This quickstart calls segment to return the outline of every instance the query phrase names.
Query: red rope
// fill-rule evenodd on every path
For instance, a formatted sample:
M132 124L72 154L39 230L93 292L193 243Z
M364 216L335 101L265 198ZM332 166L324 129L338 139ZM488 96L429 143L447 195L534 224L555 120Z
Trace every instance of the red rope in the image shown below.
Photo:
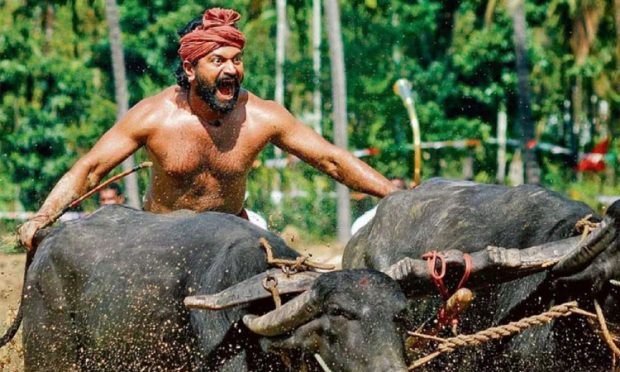
M429 270L431 274L431 279L435 285L438 289L443 299L446 300L449 298L449 293L447 289L443 280L445 276L447 267L445 257L443 254L436 251L431 251L422 255L422 259L426 260ZM440 262L440 271L437 273L436 266L438 259Z
M442 253L435 251L431 251L422 255L422 258L427 262L427 266L431 274L431 279L443 298L444 302L448 300L450 296L464 286L468 280L470 276L472 268L472 260L470 255L466 253L463 254L463 258L465 262L465 266L463 275L456 288L452 293L449 292L443 280L447 271L447 267L445 257ZM449 324L456 330L459 321L458 316L454 317L448 316L444 303L438 311L437 318L438 323L443 327ZM440 272L437 271L437 261L440 260Z
M463 275L455 291L459 290L461 288L465 285L469 278L471 273L472 267L472 259L470 255L464 252L463 257L463 258L465 262L465 266Z

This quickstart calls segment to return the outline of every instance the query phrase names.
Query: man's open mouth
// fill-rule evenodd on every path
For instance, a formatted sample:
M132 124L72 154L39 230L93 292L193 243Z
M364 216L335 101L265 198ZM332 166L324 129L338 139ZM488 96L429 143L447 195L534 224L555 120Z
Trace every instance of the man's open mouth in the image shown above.
M227 100L234 98L237 89L239 85L236 79L220 79L217 84L217 91L220 99Z

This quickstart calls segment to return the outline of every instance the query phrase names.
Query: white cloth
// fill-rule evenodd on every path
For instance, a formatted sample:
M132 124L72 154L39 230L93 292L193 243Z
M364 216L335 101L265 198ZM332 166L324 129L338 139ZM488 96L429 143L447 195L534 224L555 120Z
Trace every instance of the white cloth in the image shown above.
M265 230L268 230L267 223L265 219L257 213L250 210L246 209L246 212L248 216L248 220L253 224Z
M78 212L70 211L65 213L59 217L58 221L63 222L75 220L83 217L87 215L87 214L83 212Z
M351 227L351 235L353 235L373 219L375 215L377 210L377 206L375 206L375 207L367 211L354 221L354 222Z

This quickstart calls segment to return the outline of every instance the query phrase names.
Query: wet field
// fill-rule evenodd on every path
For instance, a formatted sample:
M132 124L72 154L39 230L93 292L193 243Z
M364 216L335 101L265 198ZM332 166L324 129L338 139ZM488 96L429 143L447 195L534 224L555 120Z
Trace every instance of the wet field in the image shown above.
M13 320L16 313L21 292L25 259L25 254L13 254L9 255L0 253L0 335L4 333ZM289 245L305 255L309 255L316 261L333 264L340 268L341 255L343 247L334 243L320 243L312 244L302 242L295 232L285 231L282 235ZM21 329L15 338L5 347L0 348L0 371L7 372L23 371L23 350L21 340Z

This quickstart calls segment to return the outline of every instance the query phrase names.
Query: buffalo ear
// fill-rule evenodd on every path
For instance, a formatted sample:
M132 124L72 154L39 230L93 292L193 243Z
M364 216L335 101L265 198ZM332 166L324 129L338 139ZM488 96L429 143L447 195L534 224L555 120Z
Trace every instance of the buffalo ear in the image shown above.
M267 280L275 280L279 294L299 293L310 289L314 281L320 274L315 272L300 272L293 275L286 275L279 269L272 269L252 277L234 285L218 293L205 295L196 295L186 297L184 301L185 306L189 308L199 309L218 310L270 297L272 296L271 292L264 287Z

